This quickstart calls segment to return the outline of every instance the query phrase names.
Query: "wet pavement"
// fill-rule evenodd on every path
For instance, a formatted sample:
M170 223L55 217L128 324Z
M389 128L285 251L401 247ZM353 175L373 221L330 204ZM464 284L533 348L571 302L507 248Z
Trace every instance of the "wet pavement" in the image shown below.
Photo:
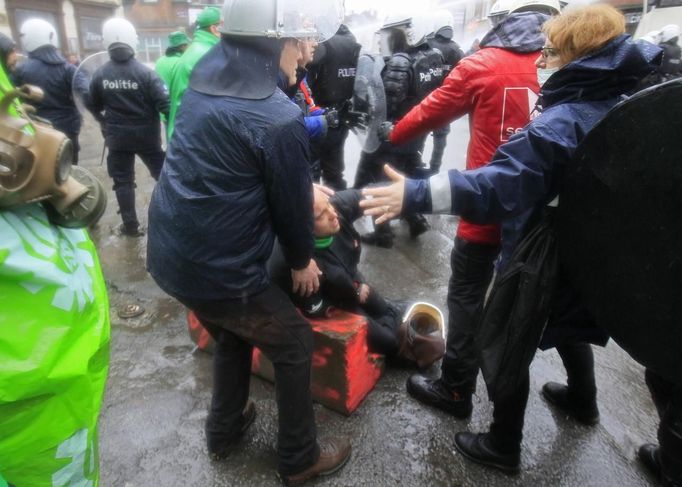
M110 295L112 335L110 372L100 423L101 484L105 486L281 486L275 474L276 409L273 384L253 377L250 396L256 401L258 416L243 440L243 447L225 461L214 463L207 458L203 429L211 391L211 357L195 348L187 333L185 308L163 293L144 270L146 239L125 238L115 233L120 220L105 165L100 165L102 145L99 131L89 122L82 133L81 164L102 179L110 197L107 212L92 235L97 244ZM538 352L531 370L531 394L527 410L521 474L512 477L471 464L453 450L452 441L456 431L485 431L493 412L480 375L473 416L464 422L420 405L405 393L405 381L414 370L390 367L367 398L349 418L315 405L319 435L345 435L351 439L354 454L345 469L316 483L322 486L646 486L655 484L636 461L636 449L641 443L655 441L657 417L643 380L643 369L613 343L604 348L596 348L595 358L601 423L593 428L579 425L549 407L538 394L543 383L550 380L563 382L566 377L556 351ZM429 217L433 229L415 241L409 239L404 223L393 223L398 234L393 250L365 247L361 267L373 286L390 298L428 300L444 309L449 273L449 256L457 220L452 217ZM462 167L469 132L465 120L454 123L443 167ZM144 225L153 181L142 164L137 163L137 211ZM349 138L346 155L348 180L352 181L359 152L356 140ZM116 311L131 302L143 306L146 312L138 318L120 319ZM426 373L437 376L439 369L435 366Z

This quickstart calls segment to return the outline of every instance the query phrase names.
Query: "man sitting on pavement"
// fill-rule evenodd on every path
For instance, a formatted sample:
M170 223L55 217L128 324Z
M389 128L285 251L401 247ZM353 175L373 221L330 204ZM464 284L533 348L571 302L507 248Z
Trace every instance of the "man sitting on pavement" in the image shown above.
M438 309L426 303L416 303L408 307L407 303L394 303L384 298L369 284L358 268L361 252L360 238L352 223L363 215L358 203L362 199L361 190L343 190L330 197L317 187L314 191L314 204L313 209L315 244L314 258L322 272L319 291L307 297L290 293L293 301L309 318L329 317L333 309L337 308L366 316L368 323L368 344L371 351L414 362L421 367L427 367L442 357L445 347L442 315ZM283 257L281 249L277 246L270 263L270 270L273 280L284 290L292 290L290 271Z

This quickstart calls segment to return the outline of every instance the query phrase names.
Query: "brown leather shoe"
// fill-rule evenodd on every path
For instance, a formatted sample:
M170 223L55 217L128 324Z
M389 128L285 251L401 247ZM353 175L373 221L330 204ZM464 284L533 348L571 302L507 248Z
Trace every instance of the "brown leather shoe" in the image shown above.
M329 475L334 473L343 467L351 456L351 446L349 440L338 438L332 438L319 443L320 455L317 462L299 473L290 475L279 475L284 484L288 486L298 486L316 477Z

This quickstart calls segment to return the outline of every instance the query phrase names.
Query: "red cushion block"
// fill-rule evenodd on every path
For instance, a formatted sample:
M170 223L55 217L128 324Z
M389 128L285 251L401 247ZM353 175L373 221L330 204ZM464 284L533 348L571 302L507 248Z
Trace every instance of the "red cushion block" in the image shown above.
M351 414L373 388L383 372L384 360L382 355L369 352L367 346L367 322L365 317L336 309L329 318L313 320L308 318L313 330L315 347L313 355L311 386L313 399L326 407L346 415ZM188 315L188 325L191 337L201 350L213 351L213 340L191 310ZM271 381L275 380L272 363L258 349L254 348L252 366L252 373Z

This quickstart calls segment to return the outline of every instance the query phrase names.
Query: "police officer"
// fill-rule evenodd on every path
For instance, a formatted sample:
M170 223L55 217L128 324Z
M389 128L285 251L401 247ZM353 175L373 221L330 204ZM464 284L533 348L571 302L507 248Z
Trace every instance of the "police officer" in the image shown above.
M445 78L461 59L464 55L459 45L453 40L454 30L453 26L454 24L452 15L448 10L439 10L434 13L434 31L427 41L430 47L441 52L444 62L443 70ZM433 131L433 149L429 165L431 174L437 174L442 164L442 160L447 142L447 137L450 132L450 126L446 125L443 127Z
M207 7L198 14L196 22L197 29L190 45L173 67L168 84L170 96L170 114L168 120L168 140L171 137L174 129L175 117L183 95L188 86L192 71L197 62L219 41L219 33L218 29L221 21L221 11L214 7Z
M659 72L662 83L678 77L682 74L682 65L681 61L682 55L682 50L678 44L679 34L679 27L674 24L669 24L662 28L659 35L659 45L663 50L663 56Z
M168 93L162 81L154 71L135 60L135 48L137 44L137 34L133 25L127 19L113 18L106 21L103 26L103 38L111 60L94 72L90 86L90 102L88 107L103 125L103 131L109 152L107 160L108 173L112 178L122 220L121 233L127 236L138 237L144 234L140 228L135 208L135 175L134 168L135 156L139 155L154 179L158 179L165 155L161 147L160 114L167 115L169 107Z
M39 102L35 102L36 115L45 119L52 123L55 128L66 134L72 142L74 151L73 163L77 165L80 146L78 138L82 123L82 119L73 99L73 83L76 82L76 91L83 96L87 96L87 83L81 75L75 79L76 67L68 63L58 50L58 40L55 28L48 22L42 19L33 18L25 21L20 28L20 34L23 47L28 53L28 59L24 62L18 64L12 76L15 85L29 84L40 87L44 92L44 98Z
M433 49L427 44L427 36L433 29L432 19L426 15L415 15L411 16L397 15L388 17L380 31L381 52L389 56L382 74L387 106L387 118L392 121L400 119L432 91L441 85L443 78L443 58L440 52ZM418 177L422 164L421 156L424 146L426 136L421 136L409 143L399 146L393 146L385 141L375 153L362 153L356 175L355 188L361 188L384 180L383 165L389 161L398 167L401 172ZM388 248L393 246L393 233L388 223L374 227L376 231L362 236L362 240L366 243ZM429 225L421 214L409 214L404 217L409 226L411 237L415 238L429 229Z
M341 25L334 36L318 46L313 60L307 67L308 71L307 80L317 102L320 106L339 111L342 118L348 106L347 102L352 96L358 58L361 46L346 25ZM329 129L325 138L316 144L316 150L319 155L323 181L325 185L338 190L346 189L346 182L343 177L344 167L344 146L349 130L347 123L342 123L338 127Z
M162 79L168 88L171 76L173 68L187 48L191 41L187 35L181 31L174 31L168 37L169 47L165 50L165 55L159 58L155 65L155 70L161 79Z
M279 428L277 449L280 476L286 485L298 485L321 474L331 474L343 466L350 455L350 443L338 439L318 443L310 387L313 340L311 328L284 293L271 282L265 265L277 235L291 269L294 289L308 295L319 289L319 271L313 259L312 183L309 166L309 137L304 127L302 113L275 84L280 70L294 79L300 52L297 39L313 36L318 32L306 26L304 12L289 9L284 1L226 0L223 8L225 15L221 42L197 63L177 116L175 132L169 144L167 161L150 202L147 268L162 289L192 309L215 340L213 395L206 426L208 452L215 458L225 457L236 447L257 413L253 401L248 401L252 347L257 346L274 365ZM305 3L308 9L332 7L330 0Z

